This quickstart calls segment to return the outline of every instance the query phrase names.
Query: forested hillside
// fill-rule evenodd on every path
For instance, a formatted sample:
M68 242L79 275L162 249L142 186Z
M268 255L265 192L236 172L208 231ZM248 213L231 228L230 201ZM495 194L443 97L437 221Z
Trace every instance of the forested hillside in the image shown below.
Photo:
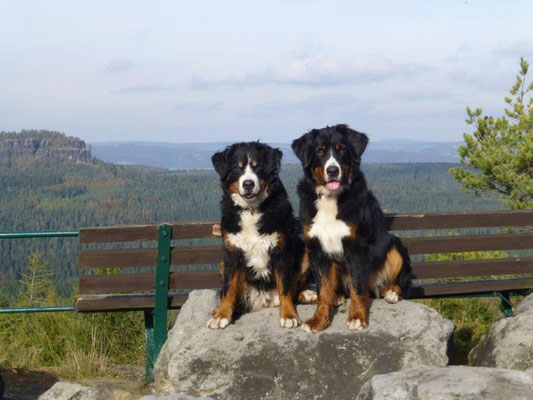
M220 194L218 180L214 171L170 171L162 169L128 166L120 166L99 162L92 164L67 163L49 160L29 162L10 168L0 166L0 231L53 230L77 229L88 226L187 220L214 220L219 218L218 202ZM461 192L459 185L447 174L451 164L423 163L419 164L369 164L364 167L371 186L385 209L390 212L435 211L473 209L492 209L500 207L496 199L481 199ZM37 250L56 272L55 279L61 294L69 295L77 275L77 258L78 246L75 239L0 240L0 280L4 294L13 294L21 271L27 268L29 255ZM295 187L301 175L301 167L294 165L284 165L282 172L282 178L296 207Z

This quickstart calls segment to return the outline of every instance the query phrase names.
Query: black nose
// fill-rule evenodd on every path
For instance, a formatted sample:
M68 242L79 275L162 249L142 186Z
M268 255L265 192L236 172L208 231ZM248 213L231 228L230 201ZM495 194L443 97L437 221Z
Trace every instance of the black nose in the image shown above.
M338 176L339 174L339 168L336 166L332 166L334 165L327 167L326 171L329 177L334 178Z
M244 189L248 191L253 189L255 185L253 180L246 180L242 182L243 189Z

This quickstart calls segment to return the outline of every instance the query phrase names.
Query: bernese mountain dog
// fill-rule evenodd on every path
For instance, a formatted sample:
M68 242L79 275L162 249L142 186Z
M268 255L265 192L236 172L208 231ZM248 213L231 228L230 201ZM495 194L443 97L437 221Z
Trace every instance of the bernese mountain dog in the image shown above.
M361 157L368 143L366 135L341 124L320 129L314 129L292 142L292 149L302 163L304 175L298 186L300 201L299 215L303 230L310 267L318 287L318 303L314 316L301 326L307 332L320 332L329 326L332 307L346 296L351 300L347 323L349 329L360 330L368 326L370 293L383 296L390 304L398 302L407 289L411 279L410 261L407 250L398 237L389 233L382 209L372 192L368 190L366 180L360 168Z
M225 328L235 317L235 311L240 312L252 311L272 306L280 306L280 326L290 328L299 326L300 322L294 303L297 293L302 302L316 301L316 292L307 289L302 291L307 280L308 263L304 256L304 241L286 191L278 175L282 157L282 151L258 142L235 143L223 151L215 153L212 157L213 166L219 175L223 193L221 203L221 231L223 239L224 260L219 266L222 279L221 302L206 325L212 329Z

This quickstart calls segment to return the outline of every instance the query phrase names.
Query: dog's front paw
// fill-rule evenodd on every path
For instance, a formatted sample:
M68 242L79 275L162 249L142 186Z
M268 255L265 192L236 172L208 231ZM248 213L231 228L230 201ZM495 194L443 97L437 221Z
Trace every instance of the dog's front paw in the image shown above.
M323 318L319 318L315 316L307 321L303 324L302 323L301 329L309 333L316 333L320 332L325 329L329 326L329 322L328 320Z
M207 327L210 329L223 329L229 325L230 321L229 319L220 317L212 317L207 323Z
M290 318L280 318L280 325L281 327L290 328L298 327L300 325L300 321L296 318L292 318L288 317Z
M356 318L347 321L348 328L351 330L359 331L363 329L368 327L368 321L364 321L358 318Z

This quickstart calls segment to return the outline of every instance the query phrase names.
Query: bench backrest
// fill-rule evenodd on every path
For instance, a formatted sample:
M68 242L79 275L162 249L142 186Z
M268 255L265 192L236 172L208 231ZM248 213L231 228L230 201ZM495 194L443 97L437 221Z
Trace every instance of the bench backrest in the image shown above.
M465 261L461 260L434 262L422 261L412 262L415 280L430 280L448 278L484 277L485 279L450 283L428 282L416 283L408 297L424 297L496 291L509 291L533 288L533 256ZM157 244L159 224L86 228L79 231L80 244L97 243L112 243L153 242L152 247L146 248L99 249L93 250L82 249L79 256L79 266L83 269L106 268L128 268L156 266L158 254ZM512 210L508 211L459 212L424 214L387 214L386 218L391 231L418 231L474 228L533 227L533 210ZM533 249L533 229L507 233L475 233L434 236L411 236L402 238L411 256L425 254L478 251ZM132 310L152 306L155 278L155 273L127 273L102 275L84 275L80 277L79 295L103 294L111 302L119 298L111 295L119 293L142 293L129 299ZM174 294L169 301L169 306L180 306L188 292L193 289L216 288L221 285L217 270L206 271L171 272L168 281L168 291ZM170 265L182 265L217 264L222 258L221 245L201 246L173 246L170 252ZM220 228L217 222L182 222L171 224L171 240L220 237ZM86 312L92 308L91 303L84 302L78 309ZM492 279L504 275L524 275L518 278L502 279ZM128 303L121 305L120 310L128 307ZM108 310L114 308L110 302Z

